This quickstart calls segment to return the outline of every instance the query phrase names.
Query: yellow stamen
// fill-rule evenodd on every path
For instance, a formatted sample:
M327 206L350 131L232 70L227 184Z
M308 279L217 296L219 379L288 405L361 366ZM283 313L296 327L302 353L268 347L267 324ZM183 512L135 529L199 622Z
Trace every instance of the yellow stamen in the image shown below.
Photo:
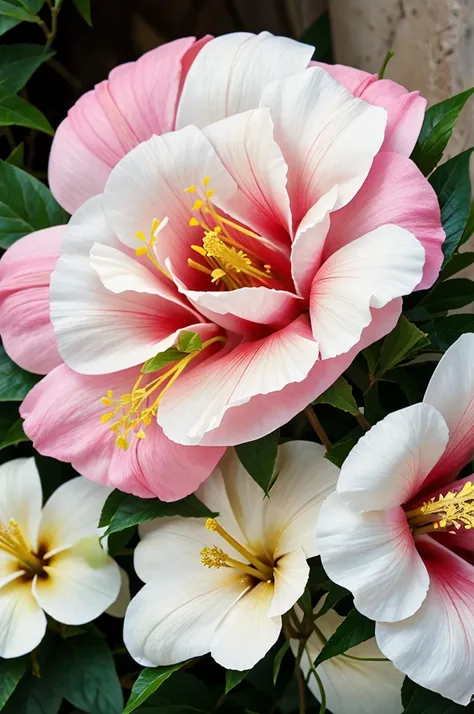
M136 233L136 238L145 245L139 247L135 249L135 254L138 256L146 255L156 269L166 277L172 280L170 273L160 265L156 257L154 250L158 234L166 227L168 221L167 218L160 221L154 217L152 223L149 237L147 238L144 232L140 231Z
M221 549L216 546L211 548L206 546L200 551L201 559L201 563L208 568L233 567L261 580L266 581L268 580L267 576L255 568L239 561L231 558Z
M468 530L474 527L474 484L468 480L459 491L450 491L437 497L433 497L419 507L406 512L407 520L415 536L440 530L456 529L449 531L453 533L462 528Z
M8 527L0 523L0 549L9 554L21 563L30 574L37 574L41 572L43 568L41 560L32 552L32 548L25 538L21 529L17 522L10 518Z
M208 530L217 532L220 536L245 558L261 573L265 576L265 580L272 579L273 575L273 569L264 563L232 537L227 531L222 528L215 518L207 518L205 525Z

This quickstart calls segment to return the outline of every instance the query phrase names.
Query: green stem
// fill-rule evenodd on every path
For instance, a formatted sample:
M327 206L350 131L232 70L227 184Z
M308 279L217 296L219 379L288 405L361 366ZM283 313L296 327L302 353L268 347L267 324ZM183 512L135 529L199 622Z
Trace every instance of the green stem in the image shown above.
M371 426L370 424L365 417L360 411L359 413L355 416L358 422L364 431L366 431L370 430Z
M333 447L321 423L315 413L311 405L309 405L303 410L310 424L323 445L327 451Z
M390 661L389 659L385 658L368 658L353 656L343 653L343 654L339 655L352 660L360 661L381 662L385 662Z
M384 76L387 66L389 62L393 57L395 53L391 50L389 50L386 55L383 62L378 74L378 79L380 80L384 78Z
M322 681L317 672L315 668L310 655L308 649L305 644L304 649L309 662L310 672L315 677L320 693L321 705L319 714L325 714L327 705L326 695L324 687Z

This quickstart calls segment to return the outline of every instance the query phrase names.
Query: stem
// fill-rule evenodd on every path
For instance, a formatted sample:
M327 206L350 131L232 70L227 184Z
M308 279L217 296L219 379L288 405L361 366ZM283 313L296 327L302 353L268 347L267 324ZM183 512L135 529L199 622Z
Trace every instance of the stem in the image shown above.
M305 688L305 684L300 667L298 659L295 664L295 674L297 681L298 685L299 701L299 714L306 714Z
M76 77L60 62L54 58L52 58L47 63L53 71L54 71L71 86L74 90L79 91L81 88L81 81Z
M321 700L321 705L319 714L325 714L326 710L327 703L325 691L322 681L317 672L314 666L310 655L308 650L306 646L304 648L306 655L308 659L310 669L310 673L312 673L316 680L319 688Z
M370 424L365 417L360 411L357 416L356 414L355 416L356 418L361 427L366 431L370 430L371 426Z
M321 423L315 413L311 405L309 405L303 410L310 424L323 445L327 451L331 449L332 445Z
M378 74L378 79L380 80L384 78L384 75L388 64L394 55L394 52L391 50L389 50L386 55L383 62Z
M340 655L351 660L362 661L381 662L385 662L390 661L386 658L368 658L353 656L344 653Z

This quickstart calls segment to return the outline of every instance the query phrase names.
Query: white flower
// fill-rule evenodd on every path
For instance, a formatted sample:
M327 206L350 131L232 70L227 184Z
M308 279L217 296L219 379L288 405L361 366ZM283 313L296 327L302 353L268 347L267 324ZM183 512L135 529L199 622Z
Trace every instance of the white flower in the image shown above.
M41 483L34 458L11 461L0 466L0 656L6 658L17 657L33 650L43 638L47 626L46 614L63 624L78 625L93 620L106 610L117 598L121 584L120 568L100 547L97 527L101 509L110 490L99 486L81 477L73 479L61 485L42 508L42 492Z
M375 638L372 638L350 649L345 653L325 661L318 666L316 671L324 689L328 709L335 714L401 714L403 707L401 699L401 689L404 677L389 661L376 661L385 659L376 644ZM321 698L320 688L314 674L310 672L313 664L328 639L332 636L344 619L332 609L315 621L320 633L313 632L307 641L301 659L301 667L309 688L319 702ZM299 647L299 642L291 639L291 648L296 657ZM325 600L324 596L315 609L315 613L321 608ZM302 617L302 612L298 611L298 617Z
M145 667L177 663L209 652L217 662L228 669L242 670L252 668L277 640L281 630L281 616L290 609L304 592L309 572L306 559L317 554L315 524L321 502L335 487L338 469L324 458L324 449L319 445L307 442L291 442L280 446L277 467L278 477L268 499L241 465L233 449L229 450L211 476L197 492L198 497L214 512L219 512L218 519L164 518L147 525L135 553L135 570L146 585L132 601L125 617L124 641L132 656Z

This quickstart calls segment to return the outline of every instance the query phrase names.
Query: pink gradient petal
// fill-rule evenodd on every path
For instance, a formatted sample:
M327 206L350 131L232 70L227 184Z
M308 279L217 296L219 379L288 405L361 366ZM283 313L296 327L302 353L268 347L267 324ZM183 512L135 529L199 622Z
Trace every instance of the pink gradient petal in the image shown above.
M176 40L161 46L145 54L136 62L127 63L114 69L107 79L82 96L72 108L56 133L51 152L49 167L49 179L52 192L62 206L72 213L86 200L102 191L111 168L132 148L152 135L171 131L174 127L177 100L182 80L183 68L186 72L198 49L202 47L202 41L195 50L193 37Z
M45 374L61 363L49 314L49 289L51 274L59 257L61 243L66 227L57 226L35 232L20 239L8 249L0 262L0 333L6 351L13 360L25 369L38 374Z
M72 464L77 471L87 478L107 486L115 486L126 492L145 498L156 497L168 501L182 498L195 490L209 475L223 454L223 448L181 446L169 441L154 421L147 429L145 439L132 441L127 452L115 446L115 434L99 420L107 409L100 400L110 388L117 395L130 391L138 376L140 370L132 369L106 376L84 376L74 372L64 364L54 370L31 390L21 407L25 430L40 453Z
M379 80L377 75L371 75L364 71L342 65L329 65L322 63L315 63L319 66L327 70L334 78L345 86L354 96L359 97L371 104L385 108L388 114L388 119L384 142L382 147L382 151L392 151L407 156L411 154L421 129L427 102L417 91L409 92L401 85L387 79Z
M378 622L376 626L376 640L383 654L391 660L397 669L408 675L413 681L461 705L468 705L474 692L474 681L472 675L474 668L474 623L472 615L474 608L474 567L427 536L417 539L417 546L429 573L430 584L426 598L417 612L407 619L396 623Z
M411 232L422 244L425 249L426 257L422 280L416 289L424 289L431 286L438 276L443 259L442 246L445 236L441 223L439 203L433 189L412 161L403 156L392 153L380 153L374 160L370 173L361 189L350 203L342 209L331 214L331 224L324 251L326 257L363 234L388 223L395 224Z

